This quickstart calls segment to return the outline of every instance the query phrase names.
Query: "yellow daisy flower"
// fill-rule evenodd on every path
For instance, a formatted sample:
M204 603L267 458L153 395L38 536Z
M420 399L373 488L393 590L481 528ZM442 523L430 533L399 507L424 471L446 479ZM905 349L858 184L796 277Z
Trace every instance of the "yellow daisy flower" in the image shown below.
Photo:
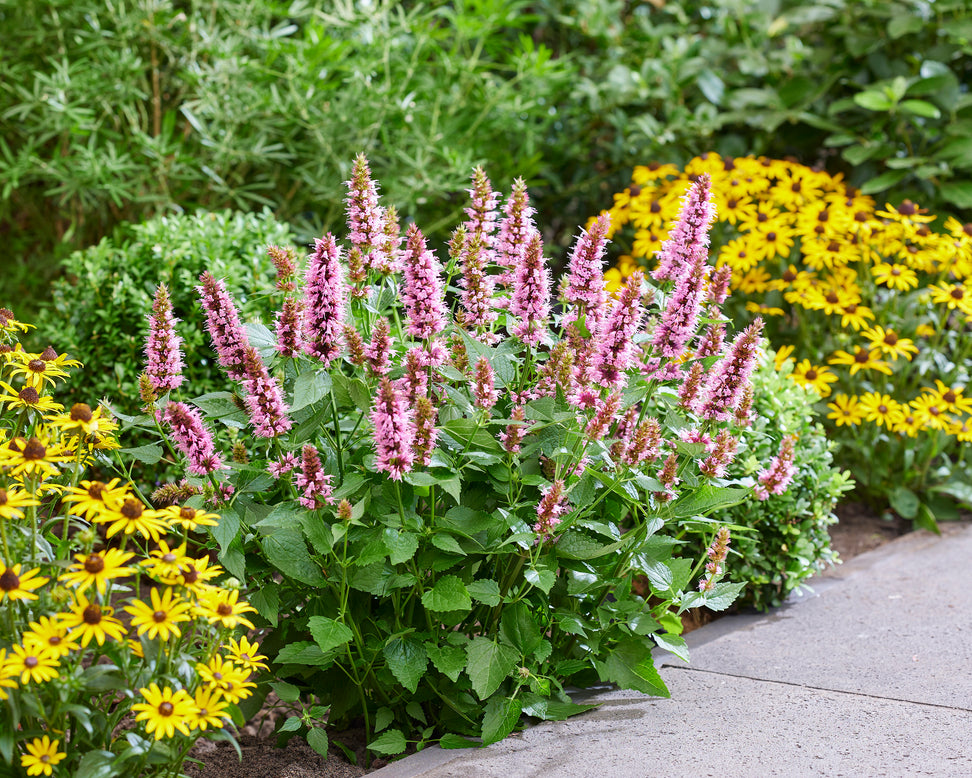
M149 687L138 689L145 702L133 704L130 708L136 712L136 721L146 721L146 734L150 735L154 734L156 740L174 737L177 730L185 735L189 735L190 719L195 712L195 702L184 689L173 690L167 686L162 689L153 681Z
M226 590L215 587L203 591L199 596L195 613L205 618L211 623L218 623L223 627L232 630L241 624L251 629L256 628L243 614L257 610L244 601L238 601L239 590Z
M791 357L795 348L793 345L788 344L779 347L775 352L774 361L775 369L779 372Z
M911 409L920 428L945 431L953 424L953 419L947 414L948 406L940 398L933 394L922 394L910 402Z
M190 507L173 505L161 510L173 527L177 526L190 531L194 531L203 526L217 526L220 516L203 510Z
M205 731L208 727L219 728L224 727L224 719L228 720L229 716L225 713L229 703L221 699L222 693L217 689L201 686L195 691L194 700L196 710L187 717L190 728Z
M94 517L94 521L98 523L105 523L110 525L106 533L108 539L120 532L129 535L136 533L155 542L170 528L160 512L149 508L136 498L127 496L117 508L112 508Z
M853 354L840 350L836 351L828 361L828 365L849 366L851 376L862 370L875 370L887 375L892 375L892 368L880 359L880 351L876 349L869 349L862 347L857 347Z
M972 302L967 294L963 285L959 284L942 284L941 286L931 285L928 288L932 295L932 300L934 303L947 305L949 310L959 309L968 314L972 314Z
M62 623L71 629L71 636L79 639L82 647L86 647L93 639L100 645L104 645L106 639L121 641L124 637L126 629L120 621L113 617L113 609L88 600L84 594L79 592L76 596L75 604L69 605L70 612L61 616Z
M32 647L49 651L58 657L67 656L70 652L78 647L75 637L69 634L68 629L59 619L46 616L40 616L37 622L31 622L29 631L25 632L22 637L22 641L25 647Z
M873 422L879 426L886 426L890 431L903 416L901 404L886 394L870 392L861 395L859 403L865 421Z
M127 487L119 485L121 480L116 478L106 484L97 480L82 480L79 487L67 487L62 500L67 503L75 503L72 513L77 516L91 520L98 514L111 510L116 510L128 496Z
M926 388L924 391L938 398L947 408L950 412L960 414L972 414L972 399L963 395L964 388L954 388L947 385L939 379L935 379L936 386L935 389Z
M210 688L219 690L228 702L235 703L250 696L252 688L256 688L256 684L248 681L249 673L216 654L207 664L200 663L195 666L200 677Z
M60 378L68 377L68 373L54 362L43 359L41 354L32 354L21 351L13 352L14 360L9 363L11 374L24 377L25 385L40 391L46 382L55 385Z
M179 575L180 569L192 560L186 555L186 544L170 549L166 540L160 540L157 549L150 552L150 557L143 562L144 567L150 575L156 578L170 578Z
M876 282L896 290L907 291L918 287L918 278L914 270L904 265L896 264L881 263L872 267L871 272Z
M21 766L27 768L27 776L53 776L53 768L60 762L67 757L67 753L58 751L60 740L50 740L49 736L45 735L43 737L34 739L25 744L26 749L28 753L21 755Z
M813 366L808 359L803 359L795 366L790 378L799 385L813 389L822 397L828 397L832 393L829 384L838 381L838 376L824 366Z
M843 393L840 393L834 396L834 402L827 404L827 407L833 412L828 414L827 418L832 419L837 426L855 426L861 423L863 419L863 414L856 396L849 396Z
M875 215L882 218L901 223L928 223L934 221L937 217L933 215L927 216L927 209L923 209L911 201L906 199L897 208L886 202L885 211L877 211Z
M30 493L24 490L15 488L8 489L0 488L0 518L10 520L24 518L24 514L21 508L32 506L39 506L40 502Z
M48 582L48 578L39 576L40 568L35 568L21 575L22 564L18 564L8 568L4 562L0 559L0 603L6 598L12 601L21 600L35 600L39 597L32 591L39 588Z
M900 355L910 361L913 355L919 351L911 339L899 337L893 329L885 329L880 326L863 329L862 335L870 342L872 347L877 349L883 354L889 356L896 361Z
M841 308L838 313L841 317L841 326L845 328L852 327L856 332L865 327L867 320L874 320L875 316L873 312L867 307L854 303L849 303Z
M58 668L60 664L60 660L57 654L42 646L35 644L24 646L14 644L11 649L12 653L5 663L5 672L14 677L19 676L19 681L21 685L29 683L44 683L59 676Z
M80 554L75 556L76 564L69 566L67 572L59 576L59 581L78 588L78 591L84 591L88 586L95 585L98 592L104 596L109 580L135 574L135 568L124 566L135 554L131 552L123 552L118 549L109 549L102 552L92 552L87 555Z
M41 413L51 413L63 411L63 406L55 401L49 396L41 394L33 386L26 386L18 391L5 382L0 382L0 386L4 389L5 393L0 394L0 405L6 405L14 409L27 409L37 411Z
M254 672L259 669L268 670L268 666L264 662L268 657L259 654L259 645L251 642L244 636L238 640L231 638L229 642L228 650L231 654L234 661L247 670Z
M210 566L210 559L204 556L200 558L187 560L174 576L161 578L162 582L168 585L181 585L198 595L210 589L208 582L224 573L224 569L217 565Z
M146 635L150 640L158 637L165 642L172 635L181 637L181 631L178 624L190 620L189 612L190 605L174 594L172 589L166 589L162 597L154 587L151 591L151 606L139 600L134 600L131 605L124 607L125 611L132 615L131 625L136 628L138 636Z
M37 474L43 477L55 476L60 472L56 464L70 461L71 457L65 455L45 438L32 437L28 440L18 436L0 447L0 468L10 468L9 475L16 476Z
M11 676L13 671L7 671L6 666L7 652L5 648L0 648L0 701L8 700L9 694L8 689L17 688L18 684Z

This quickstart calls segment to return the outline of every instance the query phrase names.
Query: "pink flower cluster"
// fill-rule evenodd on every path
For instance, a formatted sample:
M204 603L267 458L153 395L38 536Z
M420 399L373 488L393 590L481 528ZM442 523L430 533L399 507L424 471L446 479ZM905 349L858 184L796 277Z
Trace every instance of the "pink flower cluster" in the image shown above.
M789 486L796 472L794 461L797 436L792 434L783 437L778 454L771 462L768 468L761 470L757 477L758 484L754 489L755 496L762 501L768 499L771 494L776 495L783 494Z
M313 445L305 444L302 449L300 472L296 474L295 481L296 486L304 492L298 501L306 508L313 510L319 507L319 501L332 502L331 476L324 473L320 459L319 453Z
M246 393L245 402L255 434L261 437L272 438L281 435L290 429L292 424L287 415L288 411L283 399L283 393L277 380L270 376L264 363L256 349L248 345L244 352L244 364L245 374L243 382Z
M177 448L187 457L189 473L203 476L222 468L224 464L216 453L212 435L203 422L198 411L181 402L169 402L162 414L163 419L170 429Z
M537 534L539 542L551 537L554 530L561 522L561 518L567 510L565 483L563 479L556 479L542 491L542 496L537 508L537 520L533 527L533 531Z
M163 284L159 284L154 299L152 313L149 317L149 332L145 346L147 365L145 373L155 392L162 393L178 388L183 382L183 362L180 347L182 342L176 331L175 326L177 322L172 313L171 299L167 287Z
M411 411L391 380L383 377L380 381L379 389L371 413L376 451L375 469L380 472L387 472L392 480L399 480L412 469L414 461L412 446L415 435L415 426Z
M241 380L244 375L245 348L249 343L235 306L227 291L224 282L216 279L207 271L200 276L201 285L197 288L202 306L207 315L206 326L219 363L231 380Z
M427 341L446 328L446 310L441 265L435 258L433 252L427 249L425 238L416 225L410 224L406 234L406 246L404 260L404 282L402 297L406 310L408 334Z
M326 366L340 355L346 290L339 259L340 253L333 234L328 233L324 238L315 240L315 251L310 257L306 273L304 317L304 349L307 354L322 361Z
M530 236L526 248L518 258L513 285L513 296L509 305L509 312L519 320L511 331L527 345L535 347L539 345L545 331L550 310L550 285L549 270L544 259L542 240L539 232L534 231Z

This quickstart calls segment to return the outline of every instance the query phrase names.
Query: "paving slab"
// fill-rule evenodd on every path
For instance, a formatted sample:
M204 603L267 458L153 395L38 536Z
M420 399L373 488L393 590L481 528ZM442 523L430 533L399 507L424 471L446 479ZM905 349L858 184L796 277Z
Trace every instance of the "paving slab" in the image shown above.
M943 538L924 532L911 534L855 559L832 577L820 581L815 595L793 602L766 615L735 623L732 630L693 649L690 667L732 675L960 708L972 709L972 611L968 604L972 580L972 526L946 526ZM669 656L665 661L680 664L680 660Z
M374 778L516 778L686 776L972 776L972 617L966 603L972 582L972 525L945 526L945 538L917 532L857 558L814 583L815 592L770 613L727 617L690 634L691 665L661 651L655 661L673 696L667 700L611 688L582 691L578 697L601 707L564 722L542 722L485 749L447 751L434 747L374 772Z

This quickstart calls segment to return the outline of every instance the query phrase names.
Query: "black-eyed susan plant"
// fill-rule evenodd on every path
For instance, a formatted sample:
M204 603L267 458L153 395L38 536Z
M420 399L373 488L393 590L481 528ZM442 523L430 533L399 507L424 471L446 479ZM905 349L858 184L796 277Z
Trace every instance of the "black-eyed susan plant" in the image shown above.
M880 207L836 176L789 161L760 158L725 158L705 153L682 168L657 164L635 167L631 186L615 196L611 214L612 235L629 250L606 276L614 289L634 270L654 266L653 257L665 243L686 187L704 173L710 177L718 221L712 233L717 266L731 268L734 309L737 315L761 314L789 378L819 398L839 447L839 461L850 468L864 496L889 503L900 514L934 530L936 518L955 516L955 501L972 505L972 483L964 473L965 453L972 438L972 397L967 394L972 346L972 289L966 283L972 271L972 226L952 217L942 220L909 201Z
M727 608L744 584L723 581L737 527L721 526L710 514L744 499L757 488L786 489L786 457L772 465L782 440L771 440L766 479L728 475L754 398L748 384L760 349L759 320L733 336L719 310L730 276L713 268L703 250L712 203L701 189L681 216L684 250L670 253L666 277L657 286L635 274L613 300L603 286L606 219L580 235L557 295L525 185L518 180L502 205L483 170L475 170L467 213L441 262L415 224L401 232L395 211L382 205L366 159L358 157L348 184L346 240L326 233L305 259L286 247L268 247L278 271L277 315L271 326L245 322L223 281L205 272L196 288L212 345L226 378L225 391L195 397L181 372L180 331L160 284L147 334L142 415L129 423L155 430L188 479L159 490L204 489L221 505L211 539L220 564L251 586L249 598L281 694L317 700L281 724L281 736L302 735L320 752L328 749L328 731L363 723L371 752L391 755L432 742L455 748L501 740L517 726L522 715L559 720L587 709L573 702L564 688L608 681L657 696L669 694L652 664L658 645L686 657L679 615L692 607Z
M0 508L0 762L7 774L37 776L97 775L101 776L176 775L197 738L233 739L226 726L241 718L236 704L252 694L254 673L266 667L256 645L238 632L252 626L248 616L254 609L239 599L239 591L218 585L227 575L195 544L193 532L216 522L198 498L157 510L122 479L98 480L109 464L107 454L118 455L117 425L105 408L78 403L65 410L52 393L79 364L49 347L39 353L28 352L20 341L28 327L0 308Z

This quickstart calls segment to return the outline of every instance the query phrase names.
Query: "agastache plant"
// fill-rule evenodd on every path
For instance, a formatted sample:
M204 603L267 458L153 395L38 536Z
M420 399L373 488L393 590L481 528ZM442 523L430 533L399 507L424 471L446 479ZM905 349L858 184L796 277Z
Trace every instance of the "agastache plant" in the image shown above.
M734 421L747 394L749 363L759 346L757 325L724 348L726 321L717 308L722 275L712 276L706 248L710 203L703 181L686 198L684 234L666 258L672 281L660 289L638 273L611 298L602 288L609 219L601 216L580 233L556 301L548 262L523 182L518 180L502 205L482 170L475 171L466 221L453 234L444 268L437 248L414 223L407 226L400 257L388 260L398 235L363 156L356 159L349 186L347 239L337 231L317 241L302 271L286 269L298 288L281 289L277 335L251 321L244 330L215 279L203 278L211 336L233 391L197 399L216 436L203 439L191 405L178 405L176 447L190 459L188 486L203 488L211 504L222 504L224 527L213 533L214 552L232 575L253 582L260 628L274 635L275 668L331 715L303 720L309 737L340 715L362 718L373 753L398 753L424 716L427 738L459 733L492 742L510 734L521 710L547 716L544 700L557 700L567 713L583 710L558 690L569 684L599 679L651 693L666 693L651 671L653 641L649 624L666 623L665 646L687 655L676 628L678 612L705 604L724 608L739 589L717 579L701 593L694 585L709 558L677 560L681 539L697 535L703 549L711 543L711 524L698 518L750 496L753 481L725 475L739 443ZM235 442L238 455L225 469L200 465L209 450ZM292 323L296 309L302 312L301 349L295 348ZM632 588L636 576L647 576L649 592ZM185 441L193 430L201 442L189 449Z

